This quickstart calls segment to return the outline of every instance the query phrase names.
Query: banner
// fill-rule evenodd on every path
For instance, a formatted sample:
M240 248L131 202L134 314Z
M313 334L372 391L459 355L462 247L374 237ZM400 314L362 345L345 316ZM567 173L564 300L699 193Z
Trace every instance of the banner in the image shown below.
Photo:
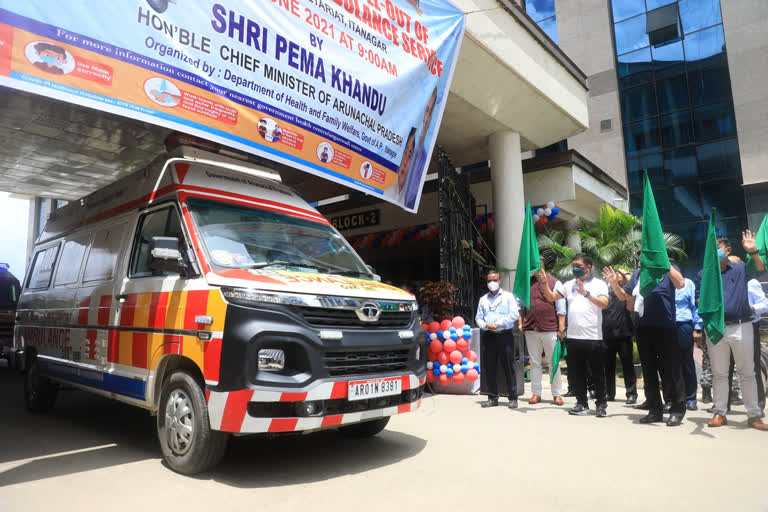
M168 127L250 152L375 195L415 213L440 122L464 29L464 14L448 0L127 0L105 2L98 0L0 0L0 84Z

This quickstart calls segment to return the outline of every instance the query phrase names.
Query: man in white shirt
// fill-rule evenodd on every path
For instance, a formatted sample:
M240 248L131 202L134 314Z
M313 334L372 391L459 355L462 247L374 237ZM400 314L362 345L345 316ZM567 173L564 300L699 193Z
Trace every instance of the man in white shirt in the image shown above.
M592 276L592 260L587 254L580 254L574 257L572 271L575 278L563 284L563 293L551 290L545 275L542 271L537 272L537 277L542 285L545 297L551 302L565 298L568 306L567 347L568 372L572 372L577 402L576 406L569 410L569 414L582 416L590 414L587 396L586 365L589 361L596 390L596 411L598 417L605 417L607 413L607 401L604 365L604 354L605 348L602 331L602 310L609 306L608 286L602 281Z
M514 338L513 329L519 317L519 312L517 301L512 293L502 290L500 287L498 271L488 272L487 279L489 293L480 298L475 320L477 325L481 330L481 358L483 369L487 376L488 394L488 400L482 403L482 407L498 407L497 362L501 362L507 381L509 401L508 408L517 408L518 404L517 398L518 394L514 369Z

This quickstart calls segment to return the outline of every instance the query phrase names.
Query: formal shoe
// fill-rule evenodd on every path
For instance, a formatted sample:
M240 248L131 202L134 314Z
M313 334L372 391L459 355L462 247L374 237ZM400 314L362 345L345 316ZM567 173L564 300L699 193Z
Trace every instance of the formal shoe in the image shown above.
M565 397L575 397L575 394L570 390L569 390L563 395L561 396Z
M639 419L639 423L643 424L647 424L659 422L663 422L663 415L660 413L649 412L649 414Z
M635 406L634 408L640 410L649 410L650 408L649 404L648 404L647 400L640 404Z
M630 405L636 404L637 400L637 397L633 396L629 396L631 397L628 397L625 403L625 404Z
M513 409L517 409L518 407L518 400L516 399L511 399L508 404L508 408Z
M747 423L749 427L762 431L768 431L768 426L762 421L760 417L752 417L754 418L749 418Z
M713 418L708 422L708 427L719 427L725 425L727 425L727 421L726 417L718 414L714 414Z
M712 403L713 399L712 397L711 388L709 387L702 387L702 403Z
M596 416L600 418L603 418L607 416L607 406L605 405L598 405L596 408Z
M666 425L671 427L673 426L677 426L681 425L683 419L683 415L678 413L671 413L666 423Z
M589 415L590 413L589 407L582 404L578 404L572 408L567 412L572 415L582 416Z
M542 398L538 395L531 395L533 396L529 399L528 403L534 405L540 403L541 399Z
M554 404L557 406L562 406L564 405L564 401L562 397L560 396L555 396L554 399Z
M688 401L686 404L686 409L689 411L696 411L698 410L697 403L696 401Z
M493 400L489 399L484 402L481 403L482 408L495 407L499 405L498 400Z
M670 413L671 409L671 403L665 403L663 406L663 413L667 414Z

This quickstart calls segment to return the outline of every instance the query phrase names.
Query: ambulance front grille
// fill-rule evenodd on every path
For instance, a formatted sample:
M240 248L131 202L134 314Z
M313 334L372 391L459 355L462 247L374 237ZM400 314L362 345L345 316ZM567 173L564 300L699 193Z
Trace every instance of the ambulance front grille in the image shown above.
M391 350L357 350L353 351L343 350L326 351L323 361L329 375L333 377L344 376L381 374L391 372L403 371L408 369L409 348L400 348Z

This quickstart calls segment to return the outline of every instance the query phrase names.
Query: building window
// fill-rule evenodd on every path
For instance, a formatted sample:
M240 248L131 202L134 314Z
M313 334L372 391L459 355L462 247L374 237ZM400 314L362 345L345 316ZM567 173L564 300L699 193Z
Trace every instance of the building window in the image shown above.
M555 0L525 0L525 8L526 12L542 29L548 36L553 41L557 44L558 40L556 20L555 9Z
M672 2L671 4L649 11L646 17L646 31L648 35L650 44L656 47L670 43L679 40L681 36L677 4Z

